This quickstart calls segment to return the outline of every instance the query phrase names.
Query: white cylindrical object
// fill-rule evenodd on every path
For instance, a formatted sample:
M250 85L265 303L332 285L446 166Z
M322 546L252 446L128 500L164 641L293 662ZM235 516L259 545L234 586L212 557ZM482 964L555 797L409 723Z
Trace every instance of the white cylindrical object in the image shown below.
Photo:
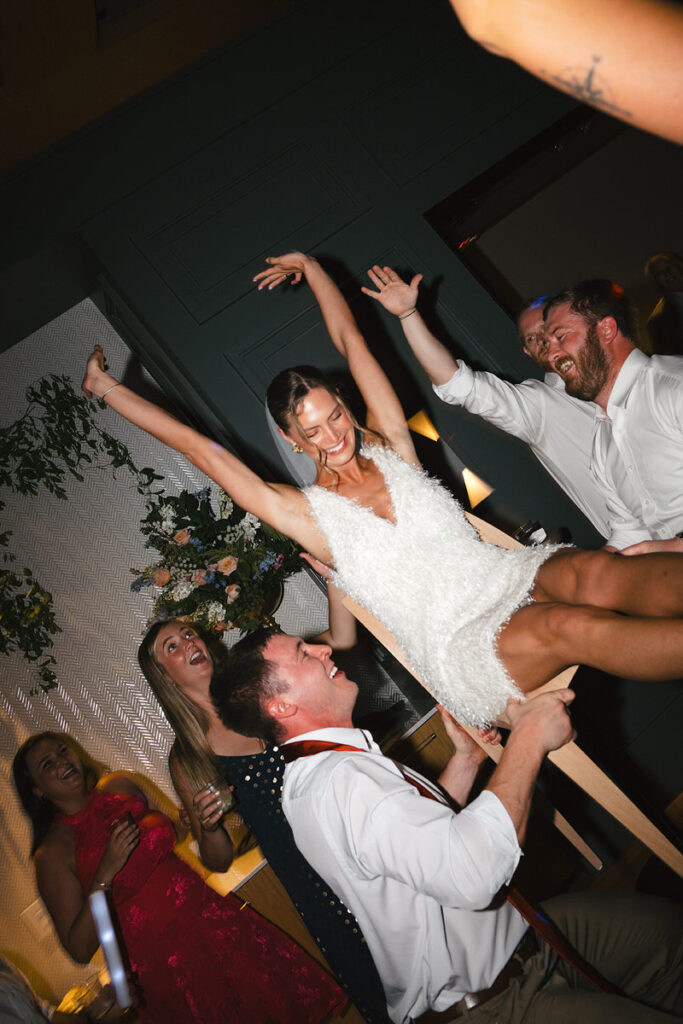
M133 1005L133 999L128 984L124 965L109 908L106 892L100 889L91 893L89 897L91 911L98 935L104 954L111 982L120 1008L124 1010Z

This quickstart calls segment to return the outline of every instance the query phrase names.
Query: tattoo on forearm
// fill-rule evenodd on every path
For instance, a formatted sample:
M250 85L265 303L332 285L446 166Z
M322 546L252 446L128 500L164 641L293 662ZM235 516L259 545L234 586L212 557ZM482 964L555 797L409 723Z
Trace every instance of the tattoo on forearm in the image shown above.
M624 118L632 118L632 113L616 104L611 97L611 93L602 76L598 75L596 70L601 58L593 55L591 68L568 67L558 74L550 73L542 68L540 74L548 81L553 83L562 90L572 95L582 102L586 103L612 114Z

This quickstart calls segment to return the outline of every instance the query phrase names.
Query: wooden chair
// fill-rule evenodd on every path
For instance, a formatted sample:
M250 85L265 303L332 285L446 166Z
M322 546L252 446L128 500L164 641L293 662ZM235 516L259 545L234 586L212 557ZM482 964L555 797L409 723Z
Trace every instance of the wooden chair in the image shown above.
M575 743L571 742L558 750L550 753L547 758L560 769L675 872L683 878L683 855L623 792ZM347 596L343 601L354 615L390 652L394 657L424 685L412 668L393 636L376 617ZM595 868L602 867L600 860L564 818L555 810L553 816L555 825ZM483 540L508 548L519 547L519 543L501 531L469 513L469 519L478 531ZM528 695L532 698L543 692L570 686L577 667L571 667ZM484 743L476 730L465 727L468 732L493 760L498 761L502 754L501 748Z

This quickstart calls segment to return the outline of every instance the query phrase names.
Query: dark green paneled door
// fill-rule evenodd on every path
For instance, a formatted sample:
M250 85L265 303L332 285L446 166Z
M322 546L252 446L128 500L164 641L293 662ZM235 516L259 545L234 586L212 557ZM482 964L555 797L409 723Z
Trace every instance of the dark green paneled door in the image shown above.
M342 12L327 4L306 5L225 53L226 104L222 124L216 118L215 93L209 103L216 129L213 141L183 159L88 224L81 233L101 272L118 319L143 360L181 399L247 456L277 465L263 416L263 393L274 372L291 363L315 362L328 369L340 365L305 287L281 293L258 294L250 283L266 256L298 247L331 259L362 324L383 351L410 414L425 404L445 435L453 435L462 458L497 489L490 502L513 521L533 517L551 524L568 523L578 539L592 540L592 530L521 445L437 402L415 368L396 329L358 291L366 269L375 260L421 271L437 287L438 316L451 338L471 360L518 378L527 374L507 319L424 220L425 211L563 114L568 102L508 64L492 58L464 38L447 3L381 1L372 5L351 0ZM197 119L202 117L201 71L192 86ZM218 57L206 82L212 90L222 87ZM310 75L297 63L295 82L288 68L311 53Z

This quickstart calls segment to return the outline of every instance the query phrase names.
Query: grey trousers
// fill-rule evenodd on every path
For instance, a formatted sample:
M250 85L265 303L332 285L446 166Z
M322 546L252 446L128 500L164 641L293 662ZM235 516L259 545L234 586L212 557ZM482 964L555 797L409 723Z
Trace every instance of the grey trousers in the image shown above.
M638 1024L666 1024L683 1018L683 915L675 906L664 900L635 893L573 893L548 900L542 907L574 946L603 976L617 986L628 998L600 993L542 941L541 951L526 962L524 974L513 980L505 992L465 1015L463 1019L478 1024Z

